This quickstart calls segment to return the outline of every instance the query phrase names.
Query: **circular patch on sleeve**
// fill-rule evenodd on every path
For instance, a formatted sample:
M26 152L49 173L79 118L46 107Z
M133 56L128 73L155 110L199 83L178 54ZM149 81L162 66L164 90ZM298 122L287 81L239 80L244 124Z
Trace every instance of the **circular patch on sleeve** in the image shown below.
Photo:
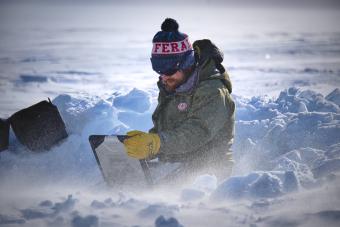
M184 102L183 103L179 103L178 105L178 109L179 111L183 111L187 110L188 106L188 104Z

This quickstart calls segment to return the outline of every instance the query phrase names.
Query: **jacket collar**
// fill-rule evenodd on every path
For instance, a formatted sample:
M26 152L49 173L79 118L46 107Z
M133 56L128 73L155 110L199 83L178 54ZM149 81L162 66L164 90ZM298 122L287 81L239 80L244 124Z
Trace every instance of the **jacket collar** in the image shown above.
M189 93L194 89L197 84L198 80L198 72L197 67L189 77L186 82L181 85L180 86L176 88L175 93Z

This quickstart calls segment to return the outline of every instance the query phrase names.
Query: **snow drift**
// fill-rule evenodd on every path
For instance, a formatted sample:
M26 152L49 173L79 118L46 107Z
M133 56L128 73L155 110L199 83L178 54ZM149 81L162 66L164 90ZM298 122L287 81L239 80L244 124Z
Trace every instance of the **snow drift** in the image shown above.
M35 207L27 208L20 207L18 215L0 213L0 224L28 224L35 220L42 220L50 225L58 224L77 226L104 226L99 214L91 215L93 210L136 210L137 219L154 220L155 226L183 226L173 216L179 215L184 208L178 204L206 202L216 204L246 200L257 201L253 207L270 206L268 198L274 201L284 196L293 195L304 190L314 190L322 187L330 182L338 182L338 173L340 169L340 110L337 101L340 95L338 88L325 97L311 90L301 90L294 87L282 91L276 100L266 97L254 97L250 99L234 96L237 105L235 142L233 146L235 163L232 176L218 183L215 176L204 175L178 189L174 201L169 200L152 202L134 199L136 195L120 195L115 202L110 198L102 201L95 199L87 206L78 204L78 200L71 195L62 202L43 201ZM52 101L58 107L70 134L69 138L46 153L34 154L27 152L11 134L11 145L8 151L1 153L0 168L2 183L1 197L5 196L11 189L20 187L33 181L37 185L53 185L57 182L83 188L87 190L104 190L103 195L108 192L102 179L87 140L90 134L102 134L123 133L136 128L147 131L152 125L151 116L155 103L152 103L151 94L134 88L127 94L115 93L107 98L88 97L77 98L67 95L60 95ZM86 215L76 211L77 204L80 208L92 210ZM331 213L331 221L337 220L338 213ZM81 201L86 200L82 194L74 196ZM159 191L158 195L162 198L164 194ZM325 218L329 214L318 214ZM274 222L270 218L268 223Z

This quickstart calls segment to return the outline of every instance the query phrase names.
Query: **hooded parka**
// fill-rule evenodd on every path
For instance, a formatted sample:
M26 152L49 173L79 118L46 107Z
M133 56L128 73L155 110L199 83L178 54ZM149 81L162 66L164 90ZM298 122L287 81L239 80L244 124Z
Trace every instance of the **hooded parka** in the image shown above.
M230 175L233 162L231 152L231 147L234 136L235 104L231 96L232 86L227 72L220 73L213 59L209 58L197 66L193 73L186 82L186 83L177 88L175 93L169 94L165 90L159 80L158 85L159 89L158 104L152 116L154 126L150 132L159 134L161 141L161 145L158 157L161 162L178 162L183 163L183 172L192 176L196 176L203 173L215 174L220 180Z

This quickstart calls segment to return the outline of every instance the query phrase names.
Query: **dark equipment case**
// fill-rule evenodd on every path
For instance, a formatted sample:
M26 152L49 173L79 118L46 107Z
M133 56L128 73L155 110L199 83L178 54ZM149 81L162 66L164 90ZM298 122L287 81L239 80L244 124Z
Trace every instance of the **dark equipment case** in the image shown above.
M38 103L27 108L21 110L12 115L9 120L12 128L18 140L30 150L33 151L39 151L48 150L55 144L68 136L65 125L56 106L52 104L50 100L46 101L42 101Z
M10 124L8 119L1 119L0 117L0 152L7 149L9 144L9 132Z

